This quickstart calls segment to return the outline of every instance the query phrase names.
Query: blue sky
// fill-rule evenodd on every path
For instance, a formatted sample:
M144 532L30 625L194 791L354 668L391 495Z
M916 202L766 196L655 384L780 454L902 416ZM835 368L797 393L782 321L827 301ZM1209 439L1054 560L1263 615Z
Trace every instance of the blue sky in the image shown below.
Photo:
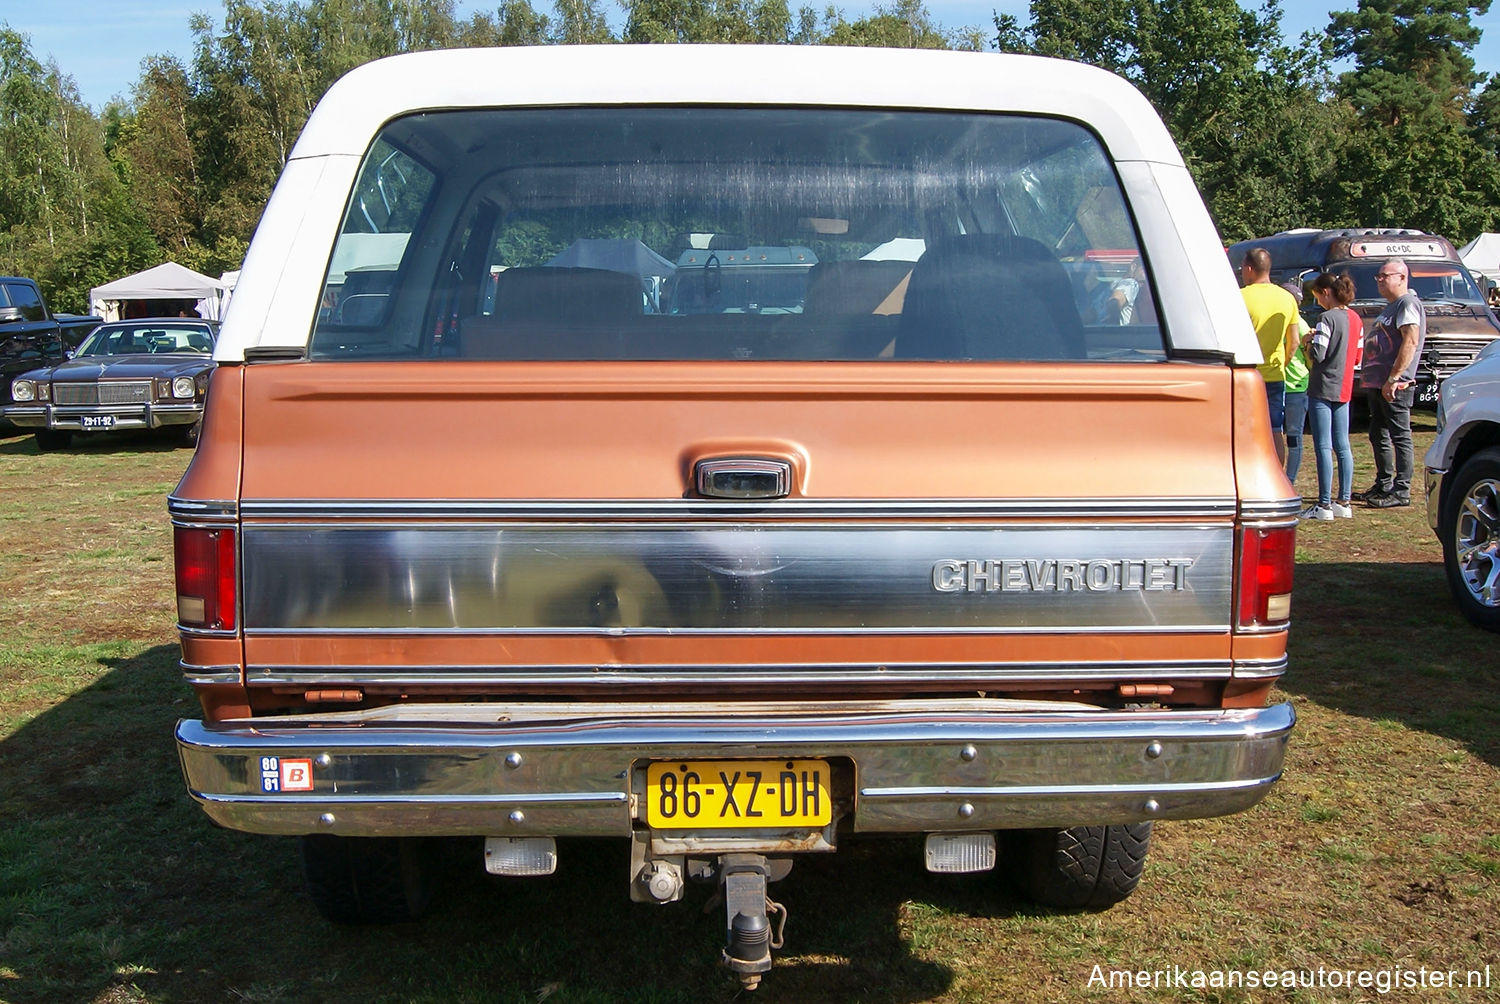
M75 80L85 101L97 111L113 96L128 97L130 86L138 79L141 60L151 54L172 53L187 63L192 57L192 37L187 24L193 11L205 12L217 25L222 23L222 4L161 0L0 0L0 21L30 37L33 53L44 62L50 57ZM1014 14L1025 22L1028 3L987 0L928 0L928 8L937 22L949 29L972 25L988 28L993 10ZM1294 38L1306 30L1325 30L1330 9L1355 9L1356 0L1333 2L1284 0L1283 32ZM1500 72L1500 7L1476 22L1486 33L1474 55L1480 71ZM850 19L874 9L876 2L836 3ZM457 0L460 13L493 8L492 3ZM551 9L549 0L532 0L539 10ZM825 6L825 0L810 0L816 10ZM803 5L797 0L791 0L794 8Z

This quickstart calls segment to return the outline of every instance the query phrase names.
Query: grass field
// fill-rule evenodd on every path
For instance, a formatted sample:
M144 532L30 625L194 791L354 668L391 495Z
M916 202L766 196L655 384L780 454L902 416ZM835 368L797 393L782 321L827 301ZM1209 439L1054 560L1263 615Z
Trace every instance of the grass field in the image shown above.
M198 710L176 667L168 522L163 502L190 453L143 438L106 440L39 456L30 438L0 430L0 999L7 1002L558 1001L1249 1001L1500 1000L1500 676L1495 637L1472 628L1454 612L1422 510L1357 511L1355 520L1303 526L1299 540L1290 672L1283 683L1300 716L1284 779L1254 811L1224 819L1160 824L1141 889L1108 913L1058 913L1027 906L996 876L938 877L922 871L919 841L852 842L836 855L803 859L775 893L790 909L786 949L756 995L743 994L717 964L720 915L700 913L707 889L665 909L628 903L624 843L565 842L557 875L532 881L475 877L479 853L454 863L432 914L417 925L349 930L323 923L303 896L294 841L215 830L184 792L171 737L173 722ZM1294 990L1177 988L1196 971L1304 970L1319 979L1326 985ZM1359 969L1386 980L1421 970L1456 971L1460 986L1390 992L1330 985ZM1162 971L1154 989L1110 989L1090 980L1114 970ZM1369 446L1356 437L1359 487L1369 482ZM1489 969L1489 989L1464 987L1467 971ZM1298 487L1313 494L1311 454Z

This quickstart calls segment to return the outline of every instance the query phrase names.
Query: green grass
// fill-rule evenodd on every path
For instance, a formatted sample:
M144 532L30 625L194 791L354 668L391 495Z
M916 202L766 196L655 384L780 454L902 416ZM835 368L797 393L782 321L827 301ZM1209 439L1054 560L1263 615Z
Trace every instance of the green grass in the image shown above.
M684 1002L748 1000L718 966L720 915L702 912L708 890L693 887L686 902L659 909L627 901L627 850L616 841L563 841L558 874L534 881L477 877L477 848L452 856L434 912L420 923L387 928L338 928L321 921L303 895L294 841L216 830L185 794L171 739L173 721L198 711L177 670L171 606L170 536L163 501L190 455L147 439L126 439L38 457L29 439L0 433L0 1002L130 1002ZM790 909L786 946L756 997L764 1001L1344 1001L1412 999L1328 988L1279 991L1090 988L1093 971L1423 967L1500 972L1500 685L1494 637L1473 629L1454 612L1420 507L1307 526L1300 531L1290 668L1283 691L1300 715L1283 780L1260 806L1236 817L1159 825L1143 883L1133 898L1103 914L1042 910L1015 897L999 875L933 876L921 870L919 840L851 841L836 855L804 858L771 893ZM1422 1001L1500 1000L1500 990L1427 989ZM1360 486L1368 482L1368 447L1356 437ZM1299 487L1312 494L1310 454Z

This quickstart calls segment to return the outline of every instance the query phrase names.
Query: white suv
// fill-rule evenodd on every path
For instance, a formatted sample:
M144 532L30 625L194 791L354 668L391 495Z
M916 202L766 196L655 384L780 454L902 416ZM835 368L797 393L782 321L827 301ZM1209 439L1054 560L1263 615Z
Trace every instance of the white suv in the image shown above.
M1425 456L1428 521L1442 542L1445 570L1459 610L1473 623L1490 631L1500 631L1500 341L1484 349L1473 363L1449 377L1443 384L1437 412L1437 437Z

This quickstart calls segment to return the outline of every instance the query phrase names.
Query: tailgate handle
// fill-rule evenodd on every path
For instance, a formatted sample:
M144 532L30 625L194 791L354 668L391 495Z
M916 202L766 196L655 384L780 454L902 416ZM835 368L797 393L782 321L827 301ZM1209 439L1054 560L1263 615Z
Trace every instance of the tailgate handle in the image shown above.
M780 498L790 494L791 466L787 461L763 458L717 458L697 461L694 468L694 479L697 492L706 497L737 499L763 499Z

